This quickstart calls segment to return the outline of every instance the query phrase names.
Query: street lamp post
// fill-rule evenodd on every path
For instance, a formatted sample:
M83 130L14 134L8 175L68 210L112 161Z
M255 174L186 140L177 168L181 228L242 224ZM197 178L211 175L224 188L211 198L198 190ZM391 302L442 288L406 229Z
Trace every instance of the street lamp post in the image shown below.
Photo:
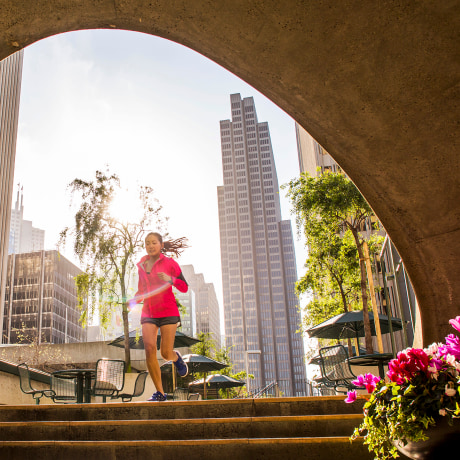
M248 394L250 393L249 376L249 354L261 354L261 350L246 350L245 354L246 374L247 383L246 383Z

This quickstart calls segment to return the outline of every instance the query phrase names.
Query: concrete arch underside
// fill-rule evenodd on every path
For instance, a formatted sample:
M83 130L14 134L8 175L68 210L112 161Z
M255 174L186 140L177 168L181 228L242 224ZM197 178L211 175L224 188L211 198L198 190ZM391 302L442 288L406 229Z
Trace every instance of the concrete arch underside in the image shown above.
M263 93L299 122L334 158L350 176L376 212L403 258L419 302L423 343L441 340L451 331L447 320L460 314L460 225L459 162L457 153L459 73L459 2L455 0L437 2L337 0L214 0L69 0L0 0L0 60L39 40L55 34L82 29L125 29L159 36L184 45L206 56L240 77Z

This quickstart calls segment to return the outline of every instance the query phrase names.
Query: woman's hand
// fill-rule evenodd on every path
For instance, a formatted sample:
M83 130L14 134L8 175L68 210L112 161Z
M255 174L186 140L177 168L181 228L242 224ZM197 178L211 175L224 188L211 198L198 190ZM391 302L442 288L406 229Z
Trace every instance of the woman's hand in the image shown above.
M172 285L173 283L172 278L165 273L164 272L161 272L157 273L158 276L161 280L166 282Z

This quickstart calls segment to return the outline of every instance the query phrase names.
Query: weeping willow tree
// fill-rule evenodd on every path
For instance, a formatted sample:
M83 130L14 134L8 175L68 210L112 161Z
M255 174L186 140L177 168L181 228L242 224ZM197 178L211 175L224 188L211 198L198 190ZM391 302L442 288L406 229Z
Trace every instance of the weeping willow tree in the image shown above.
M76 178L69 185L73 201L77 200L79 204L74 226L64 228L60 236L60 246L65 245L69 237L74 239L73 249L80 262L83 273L76 278L77 293L81 312L81 321L84 326L98 312L101 326L106 328L113 313L121 312L125 337L129 337L128 304L128 294L129 282L136 267L137 258L144 245L144 238L147 231L152 230L152 225L161 231L165 221L161 216L162 208L154 197L152 188L147 186L139 186L136 201L131 204L139 209L139 216L135 222L129 222L123 217L114 217L111 205L117 193L123 192L118 175L108 172L96 171L94 180L88 181ZM129 340L125 340L125 359L129 372L131 367Z

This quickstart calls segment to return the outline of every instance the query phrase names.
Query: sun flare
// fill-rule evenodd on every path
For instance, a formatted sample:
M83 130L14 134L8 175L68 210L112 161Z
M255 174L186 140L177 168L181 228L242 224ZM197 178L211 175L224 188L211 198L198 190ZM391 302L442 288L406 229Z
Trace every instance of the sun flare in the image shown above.
M117 220L124 223L137 223L141 217L141 208L138 195L133 191L125 189L117 191L110 205L109 211L111 216Z

